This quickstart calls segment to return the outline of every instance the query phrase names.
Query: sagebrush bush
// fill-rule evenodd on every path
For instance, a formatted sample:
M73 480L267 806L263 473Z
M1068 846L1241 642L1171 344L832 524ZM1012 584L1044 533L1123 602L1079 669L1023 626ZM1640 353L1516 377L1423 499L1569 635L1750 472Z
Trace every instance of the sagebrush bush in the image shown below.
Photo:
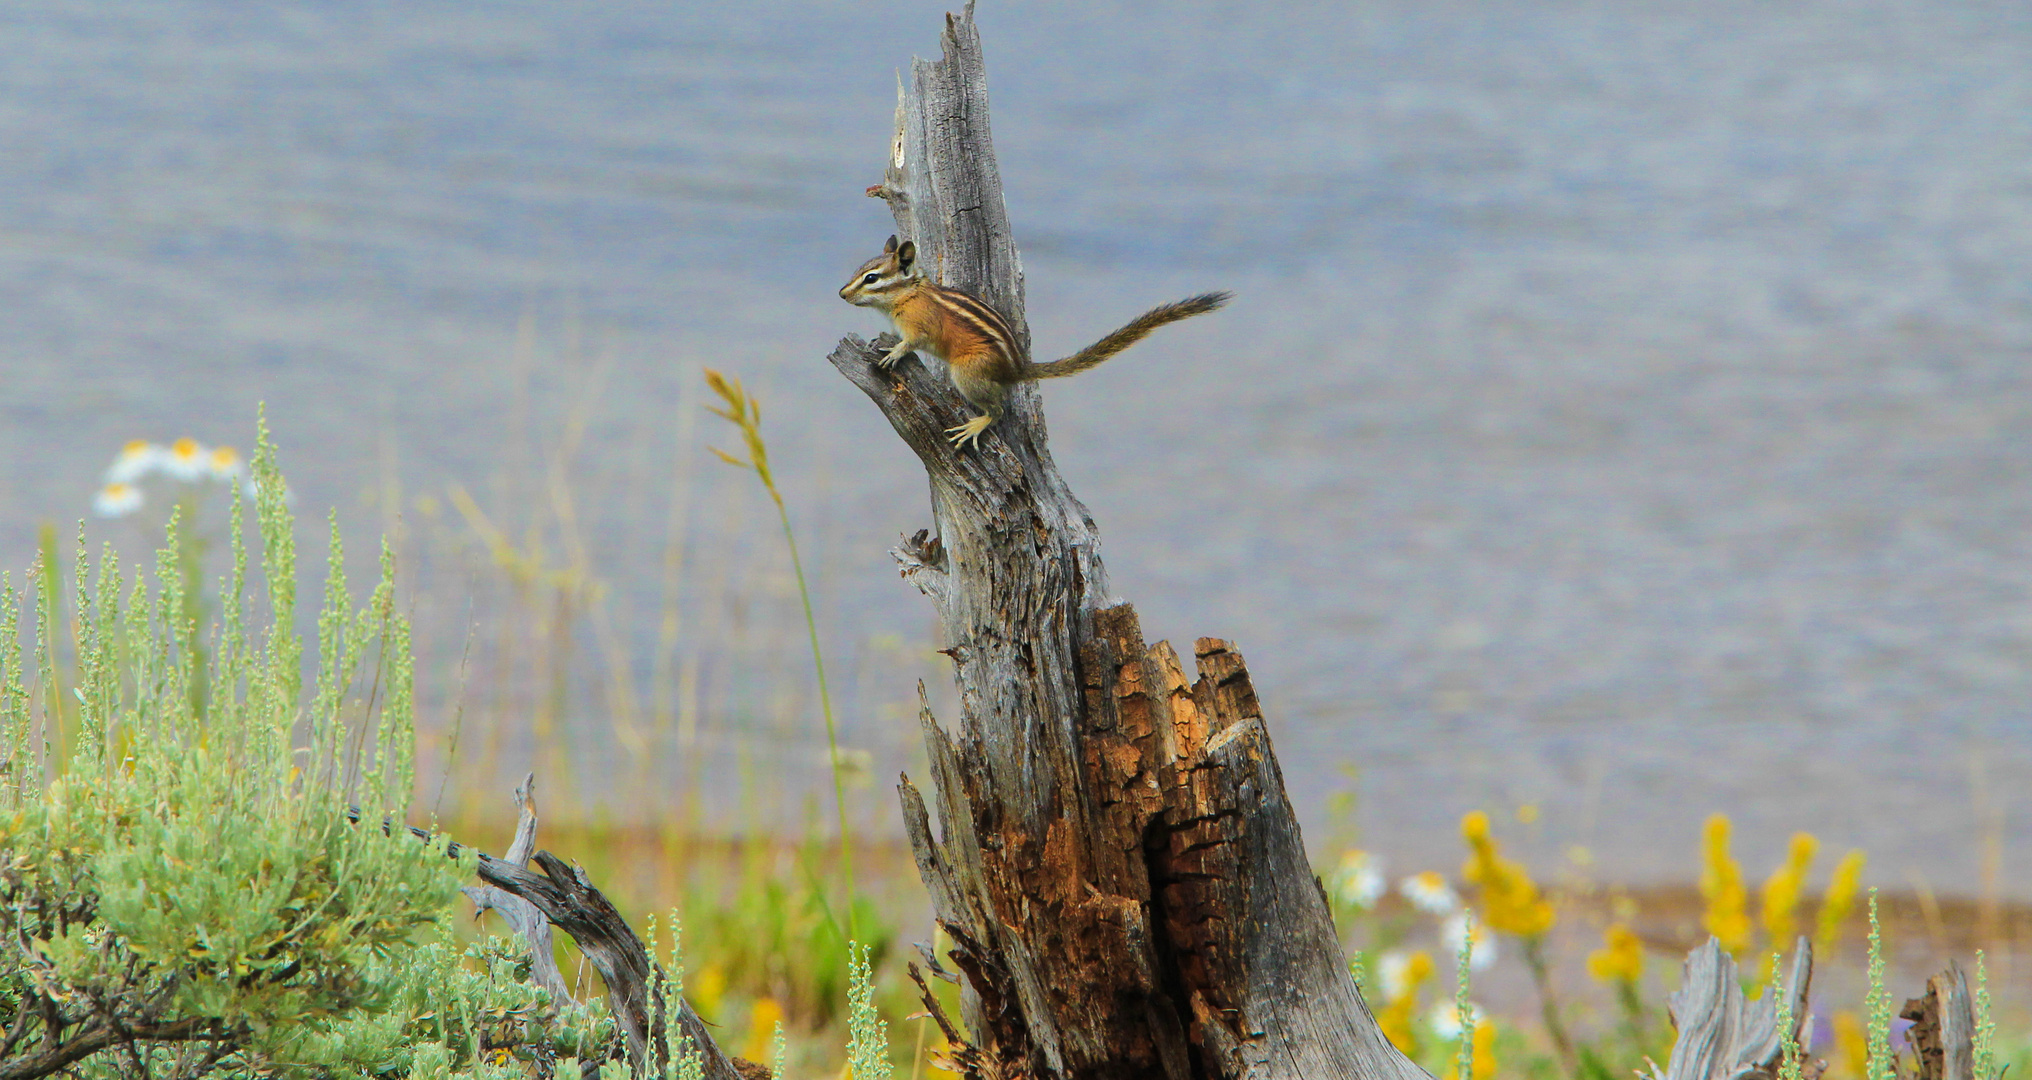
M0 656L0 743L7 751L0 800L0 1076L13 1080L69 1070L105 1075L188 1079L219 1070L245 1075L526 1075L505 1067L510 1052L541 1056L588 1051L600 1021L584 1011L549 1024L550 1003L508 969L515 945L485 942L469 955L453 946L444 929L473 860L380 822L403 822L413 784L412 669L407 624L394 605L393 556L383 549L378 583L361 606L349 594L336 526L307 694L296 610L293 523L264 423L253 471L260 596L250 598L240 497L231 507L232 568L206 627L175 517L153 580L126 581L109 547L90 581L81 549L71 619L60 619L53 566L31 571L34 669L26 670L18 632ZM0 617L19 627L22 601L8 582ZM57 669L64 651L75 655L74 686L61 686Z

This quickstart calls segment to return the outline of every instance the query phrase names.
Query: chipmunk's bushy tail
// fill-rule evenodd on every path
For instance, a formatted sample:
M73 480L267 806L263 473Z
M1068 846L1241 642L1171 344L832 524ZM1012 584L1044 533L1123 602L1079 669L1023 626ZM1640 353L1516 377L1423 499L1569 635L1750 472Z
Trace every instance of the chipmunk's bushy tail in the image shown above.
M1151 309L1124 326L1070 357L1046 363L1029 365L1023 374L1026 379L1043 379L1069 376L1095 367L1131 346L1161 326L1219 309L1233 294L1226 292L1215 292L1195 296Z

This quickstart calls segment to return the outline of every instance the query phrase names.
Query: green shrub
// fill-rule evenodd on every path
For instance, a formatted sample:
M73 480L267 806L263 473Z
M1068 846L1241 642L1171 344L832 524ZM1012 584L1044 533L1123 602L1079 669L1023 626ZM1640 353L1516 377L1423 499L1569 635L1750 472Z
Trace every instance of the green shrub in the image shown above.
M293 525L264 423L253 471L261 597L250 603L240 500L232 508L232 570L218 600L217 626L201 627L174 520L152 582L126 582L109 548L90 582L81 550L71 636L60 642L54 566L32 570L35 670L24 670L18 633L0 656L0 743L7 753L0 808L0 1076L13 1080L58 1072L187 1079L220 1069L240 1075L503 1075L508 1054L579 1054L602 1030L593 1014L573 1012L562 1025L536 1024L550 1003L515 976L512 946L490 941L463 955L445 931L458 885L472 875L472 857L447 858L445 846L370 823L404 816L413 784L412 671L407 625L394 606L392 554L383 549L379 581L364 606L353 604L335 526L308 696L296 614ZM75 655L74 685L57 691L61 652ZM21 600L8 583L0 616L19 624ZM265 630L250 635L246 611L265 606ZM353 825L348 806L359 805L368 824Z

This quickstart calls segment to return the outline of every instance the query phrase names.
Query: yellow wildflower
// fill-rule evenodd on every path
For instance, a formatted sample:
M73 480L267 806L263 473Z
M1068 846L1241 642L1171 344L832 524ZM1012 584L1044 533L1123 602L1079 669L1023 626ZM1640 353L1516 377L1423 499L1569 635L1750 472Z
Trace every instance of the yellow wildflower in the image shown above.
M687 998L701 1017L717 1017L728 985L728 979L724 968L717 964L708 964L701 969L698 974L685 989Z
M1408 953L1397 951L1386 952L1381 958L1378 967L1380 988L1386 1003L1416 998L1419 988L1434 975L1435 965L1429 953L1421 950Z
M1861 1021L1856 1012L1849 1010L1836 1011L1833 1020L1835 1055L1829 1073L1855 1080L1862 1080L1867 1074L1868 1049L1866 1036Z
M1403 1001L1390 1003L1376 1013L1376 1019L1380 1030L1393 1045L1407 1056L1416 1056L1417 1045L1412 1026L1413 1003L1408 998Z
M768 1062L776 1028L784 1018L784 1008L772 997L765 996L756 1000L751 1009L748 1039L740 1055L754 1062Z
M1497 844L1490 835L1488 816L1479 810L1463 816L1461 827L1463 837L1471 848L1471 855L1462 869L1463 878L1478 887L1477 899L1483 920L1494 929L1528 938L1540 937L1553 925L1556 916L1552 906L1540 897L1537 888L1522 865L1502 858Z
M1471 1080L1493 1080L1497 1071L1497 1060L1495 1052L1496 1025L1492 1020L1479 1020L1476 1025L1472 1039L1473 1059Z
M1604 947L1591 953L1587 959L1587 967L1593 977L1604 983L1635 983L1642 975L1644 956L1640 940L1625 924L1619 922L1608 927L1604 934Z
M1831 955L1842 927L1851 913L1860 885L1860 876L1865 864L1865 855L1859 850L1851 850L1840 861L1833 872L1816 920L1815 942L1816 954Z
M1385 953L1379 965L1380 982L1386 1004L1377 1014L1377 1023L1387 1038L1408 1056L1416 1054L1417 1046L1412 1024L1420 986L1431 977L1435 969L1431 956L1422 950L1408 954L1397 952Z
M1809 869L1817 851L1818 841L1810 833L1800 832L1792 837L1786 862L1772 874L1763 886L1761 919L1774 948L1789 949L1796 930L1795 910Z
M1703 926L1719 940L1723 948L1733 955L1742 956L1750 944L1753 925L1746 911L1746 893L1739 866L1729 853L1731 826L1727 815L1716 813L1707 820L1703 833L1704 863L1698 885L1707 905Z

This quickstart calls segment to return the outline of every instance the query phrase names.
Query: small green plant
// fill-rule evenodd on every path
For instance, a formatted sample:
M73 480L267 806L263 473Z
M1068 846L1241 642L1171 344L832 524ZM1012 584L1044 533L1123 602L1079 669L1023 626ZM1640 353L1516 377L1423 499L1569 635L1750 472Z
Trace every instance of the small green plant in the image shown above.
M1976 989L1974 997L1975 1025L1972 1050L1975 1080L1995 1080L1997 1073L1995 1042L1995 1029L1988 986L1984 950L1977 949L1976 954Z
M660 1080L704 1080L704 1053L680 1022L684 1006L684 963L681 945L683 924L674 910L669 919L670 941L668 954L653 976L654 1001L661 1004L661 1014L653 1025L656 1045L649 1048L649 1061L643 1064L642 1075ZM652 914L648 928L647 951L654 962L658 948L657 924Z
M874 984L866 947L856 942L849 948L849 1015L848 1072L853 1080L891 1080L893 1069L890 1057L887 1026L874 1006Z
M1795 1018L1793 1008L1793 994L1784 984L1781 976L1774 974L1772 991L1776 996L1776 1029L1781 1040L1781 1057L1779 1080L1801 1080L1803 1066L1802 1053L1794 1034ZM1782 972L1781 957L1774 952L1770 958L1770 969L1774 972Z
M1877 890L1873 886L1868 893L1869 925L1867 964L1869 987L1866 997L1867 1024L1867 1080L1896 1080L1896 1069L1889 1040L1892 1011L1890 994L1887 987L1879 920Z
M507 1077L500 1057L542 1041L545 1053L591 1044L525 1026L548 1003L504 969L506 952L460 953L443 934L457 886L473 864L402 830L355 823L347 808L400 821L413 788L412 679L408 629L394 602L392 557L383 549L380 579L364 606L353 604L335 534L309 695L303 685L303 643L296 634L295 536L264 423L252 481L266 632L252 631L242 502L232 506L232 572L221 593L220 625L201 643L174 514L153 580L128 582L108 549L94 569L79 558L70 645L77 674L61 695L55 679L57 607L49 575L38 573L32 598L2 587L10 644L0 662L0 742L9 752L0 801L0 1057L18 1080L64 1072L161 1080L193 1080L219 1070L240 1075L353 1075L404 1067L413 1075ZM25 670L15 633L25 599L36 614L36 666ZM51 740L64 696L75 706L73 738Z

